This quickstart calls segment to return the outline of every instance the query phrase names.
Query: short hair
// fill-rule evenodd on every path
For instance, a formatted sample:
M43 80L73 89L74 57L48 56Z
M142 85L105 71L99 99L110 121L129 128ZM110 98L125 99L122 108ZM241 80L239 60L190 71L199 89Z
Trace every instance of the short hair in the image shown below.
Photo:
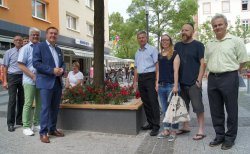
M194 27L193 23L188 22L188 23L183 24L185 25L186 24L191 26L194 31Z
M41 32L38 28L32 27L29 29L29 35L31 35L33 31L34 32L38 32L40 36Z
M145 31L138 31L137 33L137 37L142 34L145 34L147 37L147 32Z
M76 62L73 62L72 66L76 66L79 70L80 66L79 62L75 61Z
M23 37L23 40L28 40L30 38L26 37Z
M48 27L46 30L46 32L47 34L50 29L54 29L58 31L59 30L55 27L51 26L52 27Z
M218 12L213 18L212 16L211 23L212 25L214 21L215 20L219 18L222 18L223 19L225 24L228 25L228 22L226 16L222 14L218 14Z

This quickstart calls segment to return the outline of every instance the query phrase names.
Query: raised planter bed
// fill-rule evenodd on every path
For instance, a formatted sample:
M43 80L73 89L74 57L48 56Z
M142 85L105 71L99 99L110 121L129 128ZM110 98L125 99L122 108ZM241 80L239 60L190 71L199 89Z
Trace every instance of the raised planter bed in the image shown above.
M66 130L83 130L110 133L134 135L138 134L140 127L144 124L146 120L143 108L142 107L142 103L140 99L135 99L129 104L118 105L102 104L61 104L59 113L58 118L58 122L57 127Z

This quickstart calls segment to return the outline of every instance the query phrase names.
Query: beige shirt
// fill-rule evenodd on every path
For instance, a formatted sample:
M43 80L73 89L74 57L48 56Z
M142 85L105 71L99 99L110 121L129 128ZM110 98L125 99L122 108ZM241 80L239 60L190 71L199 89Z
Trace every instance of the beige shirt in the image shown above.
M218 73L233 71L238 70L240 66L240 63L243 63L249 60L248 59L246 48L245 45L241 39L237 37L230 34L226 34L226 35L222 40L218 40L215 38L209 41L206 46L205 50L204 59L206 65L209 72Z

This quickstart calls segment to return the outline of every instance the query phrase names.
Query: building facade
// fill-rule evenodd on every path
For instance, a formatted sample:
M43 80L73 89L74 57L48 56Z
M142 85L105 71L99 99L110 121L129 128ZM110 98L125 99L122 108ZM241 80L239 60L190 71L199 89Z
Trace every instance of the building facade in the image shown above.
M208 20L210 21L213 16L217 13L219 13L223 14L227 17L229 26L235 26L235 23L237 19L237 17L239 17L243 25L248 26L250 25L250 0L198 0L198 6L199 4L198 13L198 23L199 25L207 21Z
M60 0L59 7L59 27L61 35L73 38L72 44L79 46L72 48L69 46L60 46L65 52L65 60L67 68L71 68L72 61L77 61L80 63L82 70L84 74L88 74L88 70L93 64L93 52L88 52L89 48L93 48L94 26L94 0ZM108 9L108 0L104 1L105 9L104 16L105 16L104 20L105 32L105 41L109 41ZM104 55L106 60L105 63L107 63L108 55ZM106 49L106 54L108 54L107 46L105 43ZM82 49L78 47L82 45Z
M67 67L67 71L71 71L71 65L73 61L79 61L81 66L81 70L86 76L90 67L93 63L93 56L94 58L93 49L94 23L94 0L14 0L0 0L0 58L4 56L5 51L14 46L13 45L12 40L15 35L28 36L28 31L30 27L36 27L41 30L41 41L45 41L45 31L48 27L53 26L59 29L59 35L57 44L63 51L64 55L64 59ZM109 35L108 16L108 2L109 1L105 0L105 42L108 42ZM112 59L116 59L117 58L109 55L110 50L105 43L105 63Z
M29 27L36 27L43 31L45 31L47 27L52 26L59 28L59 20L58 15L59 17L58 4L58 0L49 1L49 0L40 1L36 0L25 0L21 1L5 0L0 0L0 58L2 58L5 51L13 47L12 40L12 38L16 35L28 36L28 31ZM43 38L45 36L43 32L42 34Z

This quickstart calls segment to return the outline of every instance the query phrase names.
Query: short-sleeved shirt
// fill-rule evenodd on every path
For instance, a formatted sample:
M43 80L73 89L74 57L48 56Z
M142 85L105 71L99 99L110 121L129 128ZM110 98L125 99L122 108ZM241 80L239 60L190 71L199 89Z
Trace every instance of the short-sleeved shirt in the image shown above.
M161 83L159 82L172 83L170 84L174 83L174 75L173 62L175 58L177 53L176 54L175 50L171 58L169 60L167 56L162 56L160 53L158 56L159 72L159 81L157 82Z
M18 66L18 63L17 63L19 51L15 46L14 48L12 48L6 51L6 52L4 56L3 64L7 67L8 67L8 74L23 74L23 73Z
M208 65L207 66L208 71L215 73L219 73L226 72L234 71L239 69L240 63L248 62L248 58L246 48L242 40L239 38L230 34L226 34L226 35L222 40L218 40L215 38L208 42L206 46L204 62Z
M18 63L21 63L25 65L29 70L35 74L36 74L36 69L34 68L32 63L33 51L34 44L31 42L30 42L24 46L20 49L18 59ZM28 84L35 85L35 83L29 76L24 73L23 74L23 84Z
M193 41L189 43L177 42L174 48L177 52L180 58L180 59L179 80L180 84L188 86L195 84L199 74L200 65L200 61L203 57L204 59L204 46L201 42L194 40Z
M72 87L76 85L78 81L79 80L83 80L84 76L83 76L82 72L79 71L78 73L74 74L73 70L72 72L71 70L68 74L68 77L67 77L69 80L69 82Z
M137 73L139 74L144 73L155 72L156 68L155 69L155 65L158 61L158 50L154 47L148 44L146 44L143 49L139 48L135 55L135 68L137 69Z

